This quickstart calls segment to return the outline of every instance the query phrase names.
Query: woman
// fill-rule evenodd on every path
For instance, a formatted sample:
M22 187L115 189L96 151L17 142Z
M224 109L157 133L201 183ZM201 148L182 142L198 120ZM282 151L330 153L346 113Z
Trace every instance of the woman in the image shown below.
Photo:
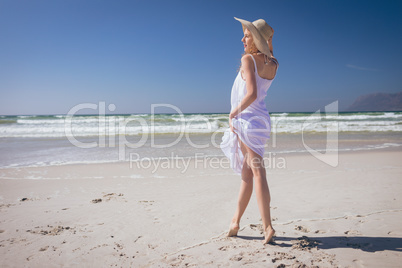
M270 206L270 194L266 178L266 172L263 161L264 147L270 135L270 118L264 100L267 92L276 74L278 63L273 56L272 42L273 30L264 20L260 19L253 22L235 18L242 23L244 35L242 39L244 46L244 54L241 60L241 66L232 88L231 97L231 111L229 117L229 123L230 129L226 130L222 140L221 147L226 156L230 159L231 166L242 178L237 208L229 229L228 236L236 236L239 229L240 220L249 202L253 189L253 180L254 180L258 206L262 219L265 239L264 244L269 243L275 233L271 223Z

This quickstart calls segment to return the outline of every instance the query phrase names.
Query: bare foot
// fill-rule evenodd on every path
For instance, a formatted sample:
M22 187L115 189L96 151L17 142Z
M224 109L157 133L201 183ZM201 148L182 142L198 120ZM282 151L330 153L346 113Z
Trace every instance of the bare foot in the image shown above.
M265 237L264 242L264 244L267 244L273 241L273 239L272 239L275 233L275 230L271 227L273 226L269 226L265 229L264 233Z
M238 231L240 227L239 228L239 224L232 222L230 226L229 231L227 234L227 237L237 236Z

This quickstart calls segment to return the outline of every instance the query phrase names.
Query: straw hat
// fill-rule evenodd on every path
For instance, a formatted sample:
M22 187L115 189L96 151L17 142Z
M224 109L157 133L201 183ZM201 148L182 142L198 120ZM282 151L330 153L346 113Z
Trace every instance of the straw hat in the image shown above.
M254 43L259 51L269 57L272 57L271 52L272 48L272 44L268 43L269 38L273 36L273 30L263 19L259 19L251 23L251 22L241 19L234 17L237 20L241 23L243 27L243 32L245 27L246 28L252 33Z

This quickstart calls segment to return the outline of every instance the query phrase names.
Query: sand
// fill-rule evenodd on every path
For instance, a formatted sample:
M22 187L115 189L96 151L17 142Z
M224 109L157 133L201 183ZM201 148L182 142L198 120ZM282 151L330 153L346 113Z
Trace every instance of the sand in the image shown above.
M152 172L152 167L146 169L124 163L119 163L0 169L0 267L185 267L189 266L212 267L227 266L274 267L398 267L402 258L402 152L397 150L391 151L373 151L341 152L338 167L331 167L308 154L276 155L277 161L282 156L285 165L274 165L267 169L272 201L271 205L274 227L277 231L274 244L264 245L260 218L254 193L242 220L239 236L229 238L225 236L235 209L240 181L240 177L228 168L212 166L210 162L205 167L195 160L191 161L187 169L166 163Z

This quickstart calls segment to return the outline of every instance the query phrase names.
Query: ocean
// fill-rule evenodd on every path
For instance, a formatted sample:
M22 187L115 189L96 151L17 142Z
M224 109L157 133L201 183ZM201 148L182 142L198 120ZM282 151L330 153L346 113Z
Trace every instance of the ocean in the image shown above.
M214 114L152 114L98 115L36 115L0 116L0 168L31 166L43 166L90 163L103 163L136 160L147 158L174 157L223 157L219 146L223 133L228 127L228 114ZM331 142L331 150L348 151L390 149L402 146L402 112L341 112L339 113L271 113L271 138L266 145L266 153L284 154L308 152L308 148L323 152L328 149L328 142Z

